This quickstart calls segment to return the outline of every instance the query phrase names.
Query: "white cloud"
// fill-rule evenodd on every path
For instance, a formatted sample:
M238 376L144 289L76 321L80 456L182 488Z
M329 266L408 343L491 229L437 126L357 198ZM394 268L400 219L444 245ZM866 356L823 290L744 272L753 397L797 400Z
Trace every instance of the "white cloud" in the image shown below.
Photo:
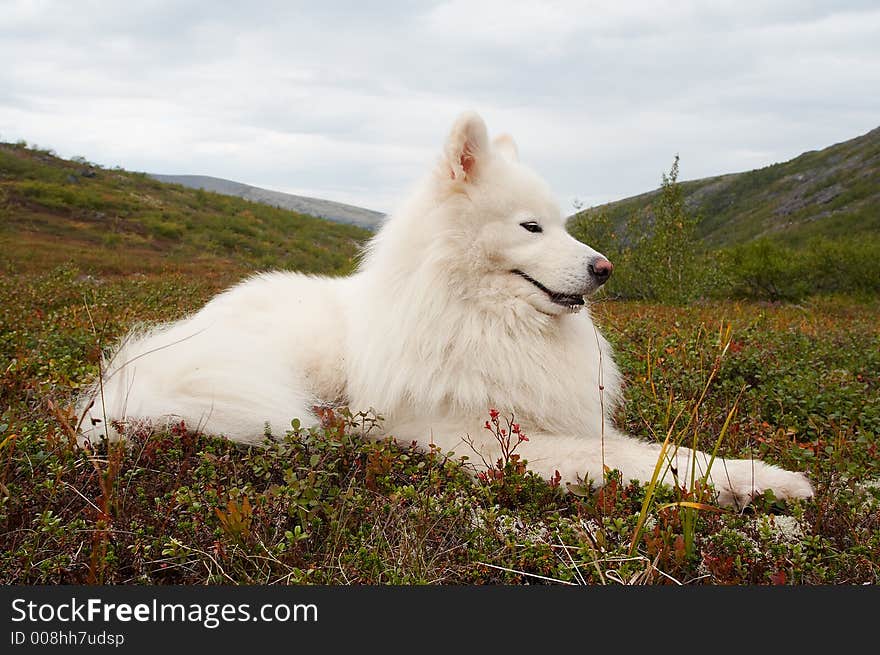
M683 177L697 177L762 166L863 133L877 125L880 79L880 9L868 2L513 2L460 0L438 3L320 3L96 2L4 1L0 26L0 60L14 64L0 67L0 139L23 139L110 165L154 172L205 174L387 210L433 162L455 114L470 107L483 113L491 130L513 132L524 158L548 178L566 211L574 197L596 204L656 187L675 153L680 153Z

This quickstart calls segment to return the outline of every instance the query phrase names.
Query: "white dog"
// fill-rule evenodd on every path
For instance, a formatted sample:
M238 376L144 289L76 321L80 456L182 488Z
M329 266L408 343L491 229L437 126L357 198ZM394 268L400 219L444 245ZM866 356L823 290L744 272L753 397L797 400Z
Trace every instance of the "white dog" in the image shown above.
M505 135L490 142L483 120L468 112L454 123L438 165L399 212L390 217L371 241L358 272L347 278L326 278L286 272L260 274L217 296L198 312L179 321L130 335L104 366L104 381L83 402L87 438L104 434L108 422L169 417L240 442L261 442L267 423L274 434L283 434L295 416L305 424L316 423L315 406L347 405L354 411L373 408L384 416L383 433L466 454L465 437L491 463L498 457L498 442L483 426L490 406L514 415L530 437L518 449L532 470L548 479L558 471L563 481L602 480L604 467L620 470L624 479L651 480L661 447L623 435L613 428L609 417L620 392L620 377L608 345L594 326L583 300L608 279L613 267L602 255L572 237L547 185L518 161L515 143ZM724 504L743 504L765 488L784 498L811 496L811 487L805 476L752 460L725 460L715 459L710 476ZM662 481L672 483L672 467L684 481L692 461L704 469L709 456L679 447Z

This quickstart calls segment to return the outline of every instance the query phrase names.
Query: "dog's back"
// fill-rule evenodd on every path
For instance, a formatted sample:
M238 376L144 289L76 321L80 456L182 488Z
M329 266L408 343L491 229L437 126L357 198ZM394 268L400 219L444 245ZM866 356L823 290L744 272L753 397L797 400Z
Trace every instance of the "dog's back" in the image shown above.
M128 424L141 424L145 420L176 423L183 421L188 427L217 433L242 442L261 441L267 425L274 434L283 434L294 417L308 420L313 406L323 399L342 395L345 383L338 362L327 361L326 353L341 350L344 332L337 297L338 280L288 273L275 272L256 276L220 294L196 313L177 322L132 331L103 362L102 378L80 399L79 410L88 414L83 422L85 436L93 440L106 432L113 439L120 435Z

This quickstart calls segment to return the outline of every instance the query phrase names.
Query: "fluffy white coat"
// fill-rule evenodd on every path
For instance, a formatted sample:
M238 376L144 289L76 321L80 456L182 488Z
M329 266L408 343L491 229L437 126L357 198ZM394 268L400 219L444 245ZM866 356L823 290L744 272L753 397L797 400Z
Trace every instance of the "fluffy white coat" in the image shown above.
M87 437L95 439L109 423L169 417L237 441L258 443L269 425L274 434L283 434L295 416L306 424L318 422L313 407L345 404L355 411L373 408L384 416L383 434L469 455L463 439L468 436L487 462L498 458L498 444L484 426L490 406L514 414L531 439L518 447L531 469L548 479L558 470L565 482L603 479L603 466L622 471L624 479L650 480L660 453L659 447L618 433L609 417L619 398L621 380L607 343L594 326L588 310L570 298L588 296L602 283L590 269L603 256L566 233L563 217L546 184L518 161L515 144L505 135L490 143L485 125L478 115L466 112L455 122L437 165L402 208L390 217L371 241L357 273L345 278L324 278L283 271L258 275L218 295L198 312L182 320L129 335L104 366L104 378L82 402ZM813 492L806 477L756 461L716 459L710 475L723 503L743 505L757 492L770 488L780 497L807 497ZM691 460L705 468L708 456L681 448L672 456L680 476L686 476ZM673 481L668 467L664 482Z

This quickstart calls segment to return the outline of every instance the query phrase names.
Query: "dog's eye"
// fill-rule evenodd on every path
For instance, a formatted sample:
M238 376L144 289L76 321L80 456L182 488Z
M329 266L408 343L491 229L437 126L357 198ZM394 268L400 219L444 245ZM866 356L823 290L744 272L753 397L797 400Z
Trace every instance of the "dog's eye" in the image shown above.
M540 233L544 231L541 225L534 221L528 221L520 224L523 228L530 232L535 233Z

